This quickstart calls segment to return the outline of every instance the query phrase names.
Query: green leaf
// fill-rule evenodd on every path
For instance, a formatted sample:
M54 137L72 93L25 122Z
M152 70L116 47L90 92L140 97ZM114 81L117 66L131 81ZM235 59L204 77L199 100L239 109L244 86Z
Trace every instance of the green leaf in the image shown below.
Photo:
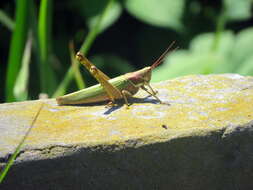
M6 101L10 102L11 101L15 101L14 93L13 91L16 79L19 72L25 44L27 37L27 33L29 26L28 20L30 11L29 12L30 4L31 4L30 0L19 0L15 2L17 2L16 11L16 22L14 30L12 34L12 36L9 54L8 60L7 73L6 84L5 89Z
M251 57L253 50L253 27L246 29L237 34L235 41L235 44L232 49L232 53L231 60L232 60L234 65L235 65L235 72L237 69L241 69L239 67Z
M234 68L233 62L228 60L231 60L231 56L233 55L233 49L234 45L235 37L233 33L229 31L224 32L220 33L218 41L216 41L217 39L215 35L217 34L213 33L210 33L202 34L196 37L191 41L190 46L190 51L194 54L198 54L207 55L210 53L214 54L216 56L221 57L219 58L225 61L219 65L216 66L218 67L214 69L214 72L220 72L218 73L228 72L232 72ZM214 47L214 43L217 43L215 47L215 49L212 47Z
M14 92L15 98L19 101L23 101L27 99L28 95L28 88L27 90L29 75L29 66L31 54L32 44L32 36L30 31L26 44L22 61L22 65L17 78L14 88Z
M176 52L169 56L168 56L163 65L157 68L153 71L152 80L152 82L155 82L165 80L176 77L181 76L193 74L209 74L215 72L219 72L215 69L226 61L221 57L213 53L195 54L197 53L193 54L189 52L181 50Z
M253 57L252 54L249 58L248 56L248 59L244 61L238 69L237 72L239 74L244 75L248 76L246 75L251 75L252 77L253 73Z
M223 0L224 2L225 9L227 18L230 20L238 21L248 19L250 18L252 13L251 14L252 3L253 1L251 0Z
M130 14L144 22L155 26L165 27L172 28L178 30L178 29L182 29L183 26L181 22L181 19L183 15L185 6L185 0L158 0L160 1L154 0L126 0L125 3L126 8Z
M110 11L107 11L103 19L99 28L99 33L102 32L109 27L120 17L122 10L121 6L120 5L117 1L114 1L114 2L111 6L109 10ZM95 16L89 17L87 21L88 21L88 25L90 29L93 28L99 18L99 14L98 14Z
M196 37L191 41L190 45L190 49L187 51L180 50L174 53L168 57L165 61L163 65L154 70L154 73L152 81L159 81L164 80L175 77L192 74L202 74L219 73L232 72L233 64L231 60L232 54L235 38L232 32L227 31L220 34L219 39L217 44L214 49L213 43L217 43L215 33L210 33L202 34Z
M111 0L77 0L69 2L71 7L73 7L75 11L78 11L81 16L85 19L90 29L94 27L100 18L101 13L110 1ZM103 16L103 18L99 27L99 29L98 33L102 32L114 23L119 18L121 13L122 13L122 8L120 4L117 0L114 1L109 4L111 4L108 10Z
M213 43L215 43L215 33L209 33L201 34L197 36L191 41L190 46L191 51L194 53L202 54L211 52L212 51L221 56L228 57L232 56L231 55L232 47L233 47L235 38L233 33L229 31L221 32L218 44L216 47L216 49L213 49Z

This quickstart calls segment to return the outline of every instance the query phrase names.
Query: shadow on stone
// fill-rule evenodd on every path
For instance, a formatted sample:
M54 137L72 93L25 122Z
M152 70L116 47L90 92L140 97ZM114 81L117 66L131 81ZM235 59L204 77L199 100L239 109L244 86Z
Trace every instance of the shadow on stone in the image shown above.
M129 98L130 108L134 103L147 104L160 104L158 103L160 102L155 99L151 99L149 98L153 96L148 95L147 97L143 98L139 98L133 97ZM121 100L116 100L116 106L110 107L104 113L104 115L108 115L117 110L123 107L124 107L125 103L124 100L120 99ZM105 101L101 102L94 103L80 104L75 104L63 105L66 106L74 106L78 107L91 106L102 106L102 105L106 106L108 102L109 101ZM170 104L163 103L166 105L170 106Z

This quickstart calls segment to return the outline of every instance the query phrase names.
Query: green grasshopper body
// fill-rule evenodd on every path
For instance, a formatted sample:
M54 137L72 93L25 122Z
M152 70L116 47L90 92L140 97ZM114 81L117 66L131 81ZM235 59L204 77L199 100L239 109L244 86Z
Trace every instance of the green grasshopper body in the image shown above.
M92 86L63 96L62 97L58 97L57 100L58 104L62 105L65 104L80 104L93 103L105 101L110 99L106 92L101 84L97 84L97 85ZM128 89L132 91L136 91L135 94L138 90L138 88L132 87L128 80L124 77L124 75L109 80L108 82L111 84L120 91L124 89ZM115 99L122 99L123 97L119 96L121 97L115 97Z
M134 72L128 73L118 77L111 79L101 71L97 68L86 58L79 52L77 53L76 57L79 62L85 66L96 79L100 84L95 85L85 89L81 90L56 98L56 100L59 105L72 104L83 104L100 102L109 100L108 106L114 106L115 100L120 99L124 99L127 106L129 106L128 100L127 98L132 96L137 93L140 88L144 90L149 94L157 99L161 103L160 99L156 95L157 92L153 90L149 83L151 79L152 68L153 69L162 62L164 58L172 44L167 48L167 49L153 65ZM146 88L148 86L149 90Z

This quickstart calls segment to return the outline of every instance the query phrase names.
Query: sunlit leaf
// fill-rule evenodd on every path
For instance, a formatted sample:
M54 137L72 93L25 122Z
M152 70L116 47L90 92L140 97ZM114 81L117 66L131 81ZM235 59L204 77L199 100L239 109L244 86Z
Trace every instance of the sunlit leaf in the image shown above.
M89 28L94 28L94 26L98 21L100 18L101 14L105 8L108 4L110 0L75 0L68 3L72 6L71 7L75 8L75 12L77 10L82 17L86 20ZM103 31L114 23L119 17L122 11L122 8L118 0L113 0L113 1L108 8L108 10L103 16L103 18L99 27L99 33Z
M238 20L236 21L248 19L251 17L252 13L252 10L251 12L253 1L251 0L223 0L224 2L225 9L227 18L231 20Z
M201 54L203 55L211 53L219 57L224 60L224 63L217 65L217 67L214 72L232 72L234 67L235 67L232 61L229 61L231 58L233 50L235 38L234 34L230 31L225 31L220 34L218 41L215 40L217 40L216 35L215 33L211 33L201 34L197 36L191 41L190 46L190 51L194 54ZM214 43L217 43L215 49L212 47L214 47Z
M111 6L105 15L101 23L99 30L99 32L101 32L103 31L114 23L119 17L122 11L122 9L120 5L116 0ZM98 15L88 18L88 22L89 28L95 27L94 26L99 18L99 13Z
M235 45L232 47L232 51L231 60L232 60L234 64L236 69L240 67L248 58L252 56L253 48L253 27L246 29L237 34L235 41Z
M181 29L182 25L181 21L184 11L185 4L185 0L158 0L160 1L154 0L126 0L125 3L127 9L130 14L131 14L142 21L152 25L163 27L167 27L175 29Z
M234 42L235 38L233 33L230 31L225 31L227 32L222 32L219 38L219 41L217 46L216 49L213 49L213 43L215 43L215 33L209 33L201 34L197 36L191 41L190 45L190 49L192 52L201 54L206 53L213 51L220 56L229 57L231 56L232 47L234 46Z
M243 62L238 69L237 72L238 73L242 75L247 75L245 76L250 75L252 76L253 74L253 58L252 54L249 58L248 56L248 59Z
M176 77L193 74L209 74L215 72L219 72L215 70L217 69L219 65L222 65L225 61L223 58L210 52L211 53L199 54L193 54L189 52L181 50L174 53L172 55L168 56L163 65L155 69L153 72L152 82L155 82L165 80Z

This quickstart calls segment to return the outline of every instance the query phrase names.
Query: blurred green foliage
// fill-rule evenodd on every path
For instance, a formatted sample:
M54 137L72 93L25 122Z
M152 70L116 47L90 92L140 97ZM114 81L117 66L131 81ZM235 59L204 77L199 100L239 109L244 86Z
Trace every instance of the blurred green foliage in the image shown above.
M74 58L75 52L80 51L90 58L90 60L109 76L114 77L152 64L173 40L180 49L168 55L163 64L154 70L152 81L159 81L190 74L231 73L238 73L244 75L253 75L253 35L252 0L216 0L212 1L190 0L80 0L71 1L65 0L60 1L46 0L35 1L31 0L17 0L13 1L3 2L0 11L1 54L0 59L0 76L2 90L0 96L1 100L7 102L38 98L40 93L46 93L50 97L62 95L68 92L84 88L95 83L93 79L86 70L81 68Z

